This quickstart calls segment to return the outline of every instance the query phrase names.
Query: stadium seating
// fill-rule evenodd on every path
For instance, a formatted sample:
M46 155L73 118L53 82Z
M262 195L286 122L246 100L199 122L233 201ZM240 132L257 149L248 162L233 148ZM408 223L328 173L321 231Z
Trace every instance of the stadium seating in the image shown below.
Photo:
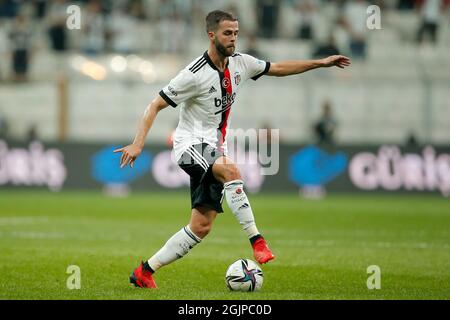
M448 143L450 138L450 89L450 19L443 20L441 31L441 40L437 47L419 46L413 42L418 23L415 15L393 11L387 16L382 29L370 32L368 36L368 57L366 61L355 61L350 69L342 71L337 69L317 70L302 76L279 79L265 77L256 83L248 83L242 91L234 108L232 127L257 128L268 123L274 128L282 128L281 137L285 142L307 142L311 140L311 126L319 116L321 104L326 100L330 100L338 121L337 140L342 143L403 142L409 133L413 132L420 140L438 143ZM76 141L127 141L134 133L135 125L144 108L177 71L207 48L207 39L200 30L194 30L195 35L190 40L183 55L170 55L156 52L158 43L151 40L156 31L144 23L138 30L141 45L139 57L154 64L155 72L146 83L139 73L129 71L118 73L111 71L111 60L116 54L105 54L94 57L86 57L77 49L61 56L49 51L44 27L38 28L36 39L36 52L33 58L31 73L32 81L18 86L5 83L0 84L0 111L12 123L10 135L21 140L30 124L37 124L42 138L51 142L57 139L58 116L57 93L55 73L65 69L68 75L69 101L69 139ZM259 50L272 61L297 58L310 59L312 50L310 43L294 39L288 23L295 21L295 16L286 12L285 21L279 29L286 31L285 36L273 40L259 39ZM161 114L161 121L156 122L152 133L153 141L164 142L177 122L178 112L168 111ZM107 72L105 79L97 82L80 73L73 67L74 61L82 57L104 67ZM324 9L319 21L326 21L334 13ZM324 35L329 25L321 23L317 34ZM71 36L71 43L78 44L80 35L75 32ZM347 43L338 37L338 47L345 50ZM9 63L3 55L0 61L3 70ZM245 48L245 36L242 40L241 48Z

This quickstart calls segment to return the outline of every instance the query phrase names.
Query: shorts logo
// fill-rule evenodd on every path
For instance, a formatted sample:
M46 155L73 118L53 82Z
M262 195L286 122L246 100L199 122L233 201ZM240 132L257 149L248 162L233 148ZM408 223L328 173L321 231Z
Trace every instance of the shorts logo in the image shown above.
M222 81L222 87L226 89L227 88L229 87L230 83L229 78L224 78Z
M234 77L234 81L236 85L240 85L239 84L241 81L241 77L239 73L236 73Z
M236 194L241 194L242 193L242 189L240 188L239 187L236 191Z

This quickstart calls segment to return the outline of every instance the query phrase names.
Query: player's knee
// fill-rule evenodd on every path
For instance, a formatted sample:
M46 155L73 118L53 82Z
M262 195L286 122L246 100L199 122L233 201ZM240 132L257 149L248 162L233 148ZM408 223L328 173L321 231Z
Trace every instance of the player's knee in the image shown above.
M206 237L208 235L212 228L212 224L208 223L198 223L194 225L191 228L195 235L202 239Z
M238 169L235 165L230 165L226 166L225 174L224 174L226 182L236 180L241 179L240 173Z

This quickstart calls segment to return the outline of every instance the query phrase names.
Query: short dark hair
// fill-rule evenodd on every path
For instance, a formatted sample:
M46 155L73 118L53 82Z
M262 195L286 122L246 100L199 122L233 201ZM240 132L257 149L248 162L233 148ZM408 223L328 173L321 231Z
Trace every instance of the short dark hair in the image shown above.
M238 20L236 16L231 13L222 11L220 10L215 10L207 14L206 19L206 32L212 31L216 31L220 22L223 21L236 21Z

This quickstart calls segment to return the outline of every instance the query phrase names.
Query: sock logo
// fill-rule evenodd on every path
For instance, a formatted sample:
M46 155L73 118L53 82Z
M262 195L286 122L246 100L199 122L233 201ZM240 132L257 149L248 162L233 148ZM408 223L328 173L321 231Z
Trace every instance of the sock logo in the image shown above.
M250 204L246 203L244 204L240 207L239 208L238 210L240 210L244 209L249 208L249 205Z
M246 201L246 198L245 193L243 196L239 196L233 195L231 198L231 202L232 204L237 203L242 201Z
M241 194L242 193L242 189L241 188L237 188L236 193L237 194Z

